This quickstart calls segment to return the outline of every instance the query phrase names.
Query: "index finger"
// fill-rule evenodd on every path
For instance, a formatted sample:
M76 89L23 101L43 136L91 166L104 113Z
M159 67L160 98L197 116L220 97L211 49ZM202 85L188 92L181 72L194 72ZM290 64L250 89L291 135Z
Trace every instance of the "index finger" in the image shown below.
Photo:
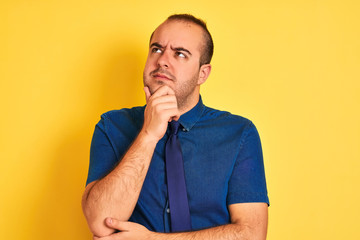
M166 85L159 87L154 93L153 93L151 97L155 98L160 96L167 95L175 95L175 93L173 89Z

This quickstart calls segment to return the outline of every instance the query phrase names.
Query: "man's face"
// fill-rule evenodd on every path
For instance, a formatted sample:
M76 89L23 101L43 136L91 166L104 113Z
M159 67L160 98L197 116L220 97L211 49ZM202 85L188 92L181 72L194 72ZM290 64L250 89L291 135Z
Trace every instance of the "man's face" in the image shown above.
M152 95L157 89L163 85L167 85L174 90L178 102L179 108L186 107L188 100L199 94L199 76L201 51L203 44L203 30L198 26L194 24L180 21L166 21L156 29L151 40L147 61L144 70L143 77L144 85L149 88Z

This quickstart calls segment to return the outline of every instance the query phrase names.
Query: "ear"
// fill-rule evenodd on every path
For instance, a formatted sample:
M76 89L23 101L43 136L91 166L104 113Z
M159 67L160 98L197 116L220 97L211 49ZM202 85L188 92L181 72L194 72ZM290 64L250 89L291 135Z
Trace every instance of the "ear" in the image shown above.
M203 64L200 68L198 81L198 85L200 85L204 83L206 81L210 74L211 70L211 64Z

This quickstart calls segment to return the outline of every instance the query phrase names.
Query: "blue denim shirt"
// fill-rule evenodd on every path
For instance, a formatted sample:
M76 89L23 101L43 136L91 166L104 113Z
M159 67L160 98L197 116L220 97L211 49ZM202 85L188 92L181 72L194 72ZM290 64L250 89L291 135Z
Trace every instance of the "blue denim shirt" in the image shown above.
M204 106L200 97L198 104L192 109L180 117L179 121L182 127L178 134L183 154L185 175L192 225L193 230L201 229L230 223L230 218L227 206L234 203L257 202L264 202L269 204L264 169L261 145L258 133L252 122L242 117L233 115L228 112L217 110ZM135 107L130 109L115 110L103 114L95 129L92 141L90 155L90 163L87 184L103 177L115 167L138 134L143 124L145 107ZM168 209L167 189L164 152L170 129L158 143L155 150L137 203L130 220L142 224L150 230L158 232L170 232L170 217Z

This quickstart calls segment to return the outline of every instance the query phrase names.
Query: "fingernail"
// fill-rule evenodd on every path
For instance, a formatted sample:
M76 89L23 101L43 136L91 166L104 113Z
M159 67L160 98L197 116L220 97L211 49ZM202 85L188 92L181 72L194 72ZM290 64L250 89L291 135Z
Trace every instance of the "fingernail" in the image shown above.
M108 218L107 221L109 224L112 224L113 221L112 218Z

